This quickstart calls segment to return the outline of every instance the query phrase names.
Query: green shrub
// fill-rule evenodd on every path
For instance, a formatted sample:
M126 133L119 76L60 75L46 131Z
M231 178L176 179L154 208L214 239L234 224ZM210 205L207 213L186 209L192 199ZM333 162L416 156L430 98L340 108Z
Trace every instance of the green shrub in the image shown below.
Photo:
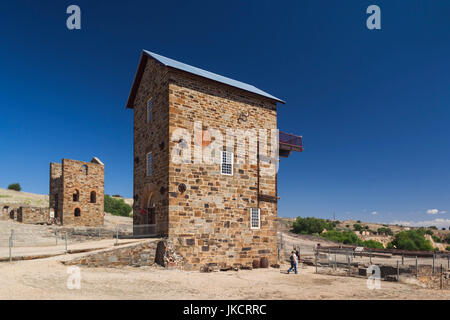
M367 240L363 242L362 245L363 246L367 248L373 248L380 249L384 249L384 248L383 244L377 241L373 240Z
M8 190L21 191L21 187L19 183L15 183L8 185Z
M382 234L390 236L393 236L394 234L392 230L390 228L386 227L382 227L377 229L378 234Z
M430 241L425 239L425 231L420 229L414 230L403 231L396 234L394 239L392 242L392 246L398 249L414 251L432 251L433 249L432 245Z
M330 223L323 219L313 218L315 217L309 217L305 218L297 217L296 221L293 224L293 232L301 234L312 234L316 233L318 234L322 233L324 229L329 230L333 230L334 228L334 224Z
M450 251L450 246L447 246L446 249L448 251Z
M430 226L429 228L434 230L438 230L439 229L435 226Z
M353 227L355 231L362 231L363 229L363 227L359 224L354 224Z
M427 230L426 229L425 234L431 235L431 236L435 233L431 230Z
M431 236L434 242L436 243L440 243L443 241L438 237L433 235Z
M450 233L448 234L447 234L443 241L444 242L450 244Z
M344 231L340 232L335 230L330 230L332 231L328 231L325 233L321 234L321 236L327 239L345 244L352 244L361 246L363 242L359 239L357 235L350 231Z
M121 216L130 216L131 210L132 212L132 207L125 203L123 199L119 199L108 196L110 195L105 195L104 198L104 211L111 214Z
M111 195L113 196L111 197L122 198L121 195L117 194L113 194L115 195Z

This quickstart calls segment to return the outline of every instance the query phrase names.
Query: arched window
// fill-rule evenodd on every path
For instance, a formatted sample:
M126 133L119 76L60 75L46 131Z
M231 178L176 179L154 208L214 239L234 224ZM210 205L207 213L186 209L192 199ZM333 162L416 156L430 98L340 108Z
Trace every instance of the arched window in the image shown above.
M90 203L96 203L96 192L94 191L93 190L90 194Z
M81 169L82 173L86 174L87 176L88 174L88 169L87 165L83 165Z
M79 200L79 192L76 188L73 194L73 200L74 202L78 202Z
M76 217L80 217L81 215L81 210L78 208L77 207L74 211L74 216Z

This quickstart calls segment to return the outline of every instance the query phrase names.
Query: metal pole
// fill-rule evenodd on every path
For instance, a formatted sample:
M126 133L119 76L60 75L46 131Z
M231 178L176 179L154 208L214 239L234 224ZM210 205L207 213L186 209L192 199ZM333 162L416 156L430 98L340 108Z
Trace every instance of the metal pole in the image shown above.
M117 226L116 231L116 244L114 245L118 246L118 241L119 229Z
M399 281L399 274L400 276L399 267L399 262L397 259L397 281Z
M57 246L58 244L58 230L55 230L55 240Z
M432 270L432 275L434 275L435 263L435 255L433 252Z
M372 254L370 251L369 254L370 264L372 264Z
M348 273L349 277L351 275L350 262L350 257L347 251L347 259L348 269Z
M315 271L316 275L317 273L318 269L317 271L318 265L317 267L318 261L318 252L316 249L315 254Z
M12 238L10 235L9 242L9 261L12 262Z
M101 237L101 228L99 228L98 231L98 236L100 240Z
M440 288L442 291L443 287L443 268L441 263L440 270Z
M449 270L450 268L450 255L447 255L448 267Z
M67 254L68 250L68 242L67 231L65 234L65 254Z
M336 271L337 267L337 258L336 257L337 255L335 251L334 260L334 268Z
M418 278L418 258L416 255L416 278Z
M402 251L402 265L404 265L404 254Z
M14 231L12 228L10 237L11 241L11 246L13 246Z

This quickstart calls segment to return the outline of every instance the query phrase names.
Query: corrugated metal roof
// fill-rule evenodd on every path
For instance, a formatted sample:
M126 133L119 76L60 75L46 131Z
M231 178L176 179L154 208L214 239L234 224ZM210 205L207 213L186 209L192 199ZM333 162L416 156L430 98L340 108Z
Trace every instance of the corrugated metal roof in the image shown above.
M222 83L228 85L269 98L277 101L282 103L286 102L261 90L251 85L235 80L201 69L157 54L146 50L144 50L144 53L153 58L157 60L166 66L167 66L187 72Z

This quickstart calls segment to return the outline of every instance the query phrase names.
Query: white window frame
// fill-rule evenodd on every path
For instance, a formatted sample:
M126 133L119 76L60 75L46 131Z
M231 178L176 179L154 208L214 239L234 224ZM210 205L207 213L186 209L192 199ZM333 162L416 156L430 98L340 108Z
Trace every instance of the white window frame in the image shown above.
M229 151L221 151L221 157L220 170L222 175L224 175L233 176L234 168L234 153ZM224 154L229 154L230 159L230 163L224 163ZM229 165L231 166L230 173L228 173L224 172L224 165Z
M153 103L152 99L154 98L150 98L147 102L147 121L148 125L152 120L153 110Z
M250 208L250 228L254 230L260 229L261 223L261 219L260 208ZM253 224L253 216L254 210L257 210L258 224L258 225L256 228Z
M153 159L152 152L148 152L146 156L146 175L147 177L152 176L153 172ZM149 155L150 157L150 164L149 161Z

